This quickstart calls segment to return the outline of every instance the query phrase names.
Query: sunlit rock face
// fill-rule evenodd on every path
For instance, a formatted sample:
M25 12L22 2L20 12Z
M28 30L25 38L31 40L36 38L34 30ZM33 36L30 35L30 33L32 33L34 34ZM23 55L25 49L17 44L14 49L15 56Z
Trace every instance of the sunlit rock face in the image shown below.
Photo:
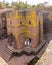
M0 57L0 65L8 65L5 61L5 60Z
M39 61L38 61L36 65L52 65L52 40L51 40L46 50Z

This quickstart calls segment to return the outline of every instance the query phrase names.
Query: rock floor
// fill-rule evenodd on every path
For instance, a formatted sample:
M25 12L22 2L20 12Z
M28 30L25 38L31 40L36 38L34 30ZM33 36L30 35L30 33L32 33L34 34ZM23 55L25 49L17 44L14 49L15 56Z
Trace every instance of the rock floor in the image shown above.
M39 61L38 61L36 65L52 65L52 40L50 40L49 44L46 50Z
M0 40L0 55L9 65L27 65L28 62L31 61L31 59L33 59L35 56L32 55L32 56L23 55L19 57L14 56L12 59L10 59L10 61L8 61L11 56L12 52L10 51L10 53L8 52L6 45L7 44L7 39L4 39L4 40ZM40 58L44 52L45 53L44 55L46 56L46 58L48 58L46 62L46 59L45 59L44 63L47 63L48 61L50 61L49 63L51 64L48 64L48 65L52 65L51 63L52 63L52 47L47 48L49 44L48 42L42 49L42 50L39 52L37 56ZM52 39L52 36L49 35L47 35L47 39L46 40L49 42ZM45 54L47 53L45 51L46 48L48 49L48 52L49 54L47 54L47 56ZM35 65L44 65L39 63ZM47 64L44 64L47 65ZM49 48L51 48L49 49ZM52 46L52 45L51 45ZM51 49L51 50L50 49ZM50 51L51 51L51 52Z

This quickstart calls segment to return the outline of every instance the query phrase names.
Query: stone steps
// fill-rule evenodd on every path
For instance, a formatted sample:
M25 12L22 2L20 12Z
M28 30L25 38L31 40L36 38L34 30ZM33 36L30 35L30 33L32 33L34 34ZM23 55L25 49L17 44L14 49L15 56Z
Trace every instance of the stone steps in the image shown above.
M11 56L12 52L8 50L6 46L7 42L5 43L3 39L0 44L0 57L1 55L3 59L7 61L9 61L9 60ZM6 41L6 40L5 39L5 41Z
M0 49L0 54L4 60L8 61L9 60L11 56L11 52L8 52L8 51L4 49Z
M12 50L11 49L12 47L8 46L8 49L14 52L14 56L28 55L26 56L35 55L40 52L41 50L45 46L46 43L45 40L41 43L36 48L31 48L31 47L25 47L22 50L21 49L19 50L19 49L12 49ZM21 51L20 51L21 50ZM20 51L20 52L19 51Z

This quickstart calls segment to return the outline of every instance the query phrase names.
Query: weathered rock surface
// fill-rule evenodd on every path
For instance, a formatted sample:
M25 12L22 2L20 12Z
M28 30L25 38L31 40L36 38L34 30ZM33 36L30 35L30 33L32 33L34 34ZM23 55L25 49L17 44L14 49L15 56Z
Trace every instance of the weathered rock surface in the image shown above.
M3 58L0 57L0 65L8 65Z
M52 40L51 40L46 50L39 61L35 64L37 65L52 65Z

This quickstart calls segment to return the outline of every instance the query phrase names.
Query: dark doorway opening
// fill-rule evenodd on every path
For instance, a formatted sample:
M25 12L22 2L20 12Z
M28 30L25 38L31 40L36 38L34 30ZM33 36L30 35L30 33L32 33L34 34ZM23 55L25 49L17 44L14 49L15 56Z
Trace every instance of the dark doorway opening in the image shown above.
M29 38L29 42L31 43L31 38Z

